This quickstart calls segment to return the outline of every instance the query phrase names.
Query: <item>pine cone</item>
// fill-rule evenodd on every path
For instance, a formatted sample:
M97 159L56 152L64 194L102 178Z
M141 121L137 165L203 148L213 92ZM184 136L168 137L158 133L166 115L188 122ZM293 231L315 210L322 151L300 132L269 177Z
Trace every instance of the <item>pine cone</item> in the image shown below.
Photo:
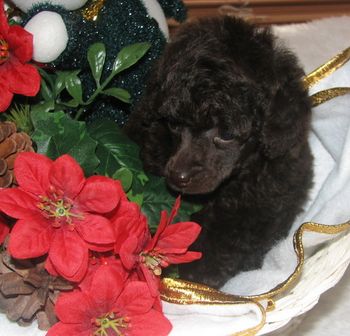
M11 187L17 185L13 174L14 162L19 152L33 152L32 141L28 134L21 132L17 132L16 125L12 122L7 121L5 122L0 122L0 187Z
M43 330L47 330L58 321L54 312L54 305L58 295L62 291L69 291L73 289L73 285L61 278L52 276L44 269L44 261L38 260L34 262L30 260L19 260L11 258L7 252L3 251L0 255L0 312L5 313L9 320L16 322L21 325L28 325L36 318L38 322L39 329Z

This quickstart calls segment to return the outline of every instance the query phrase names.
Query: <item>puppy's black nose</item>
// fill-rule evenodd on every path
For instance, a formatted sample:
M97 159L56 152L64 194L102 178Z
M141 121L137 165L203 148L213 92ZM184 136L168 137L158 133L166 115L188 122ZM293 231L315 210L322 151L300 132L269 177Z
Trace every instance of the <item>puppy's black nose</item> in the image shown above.
M172 171L169 177L170 177L171 182L176 186L182 188L182 187L186 187L189 183L191 179L191 176L189 172L183 171Z

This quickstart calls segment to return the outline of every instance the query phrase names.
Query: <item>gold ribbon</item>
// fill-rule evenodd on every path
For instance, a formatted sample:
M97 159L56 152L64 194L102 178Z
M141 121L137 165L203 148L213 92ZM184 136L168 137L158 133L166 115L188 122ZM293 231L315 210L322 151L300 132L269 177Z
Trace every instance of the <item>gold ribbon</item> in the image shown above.
M305 87L309 88L316 84L324 78L328 76L334 72L339 68L349 61L350 57L350 47L341 52L324 64L313 71L309 74L304 77L303 82L305 86Z
M334 98L350 93L350 87L335 87L337 88L333 88L321 91L316 93L311 96L312 102L312 106L315 107Z
M90 21L96 21L100 12L104 6L105 2L105 0L93 0L91 4L87 7L82 10L82 14L85 20Z
M350 48L347 48L324 64L313 71L307 75L303 79L303 83L306 88L310 88L319 82L323 79L330 75L345 64L350 60ZM350 93L350 88L346 87L337 87L317 92L311 96L312 102L313 107L317 106L334 98Z

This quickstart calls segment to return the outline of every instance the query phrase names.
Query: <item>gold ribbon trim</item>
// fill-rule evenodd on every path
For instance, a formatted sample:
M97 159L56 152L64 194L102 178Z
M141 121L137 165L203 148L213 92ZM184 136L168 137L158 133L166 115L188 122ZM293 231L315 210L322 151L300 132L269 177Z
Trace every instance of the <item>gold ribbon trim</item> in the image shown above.
M334 72L339 68L349 61L350 57L350 47L343 51L321 66L319 67L303 78L303 82L305 86L305 87L309 88L316 84L324 78L328 76Z
M306 231L318 233L331 234L336 234L350 230L350 221L345 223L337 225L325 225L311 222L303 223L294 235L294 248L297 258L297 265L293 273L286 280L267 292L258 295L244 296L226 294L202 284L194 283L185 280L166 278L162 279L161 288L161 299L169 303L184 304L200 304L204 305L227 304L236 304L251 303L251 301L257 302L266 299L270 300L277 295L286 290L299 278L304 262L304 249L302 241L303 235Z
M321 91L316 93L311 96L312 102L312 106L315 107L325 102L337 97L350 93L350 87L335 87L337 88L333 88Z
M350 230L350 221L337 225L327 225L311 222L303 223L294 235L294 248L297 258L297 265L293 273L283 282L269 291L258 295L246 296L238 296L225 293L209 287L205 285L177 279L166 278L162 279L160 289L161 295L161 299L167 302L184 305L192 304L205 305L231 305L254 304L259 308L262 313L262 318L259 324L254 327L236 333L231 336L254 336L264 327L266 320L266 313L274 309L274 297L286 291L297 281L301 274L305 256L304 253L303 238L304 232L310 232L328 234L338 234ZM267 306L265 310L259 302L263 300L267 300Z

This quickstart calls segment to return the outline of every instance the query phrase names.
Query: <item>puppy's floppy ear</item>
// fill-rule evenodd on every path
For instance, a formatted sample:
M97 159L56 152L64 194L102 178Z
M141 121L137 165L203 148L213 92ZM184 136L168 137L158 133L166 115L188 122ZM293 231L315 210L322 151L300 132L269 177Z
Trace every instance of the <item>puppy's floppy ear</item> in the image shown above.
M278 87L265 105L264 118L262 129L261 141L263 145L264 152L266 156L272 159L285 154L298 144L304 144L307 140L307 136L310 125L311 111L311 102L307 90L304 88L300 77L285 82Z
M125 133L140 146L140 155L144 165L144 169L156 175L163 175L164 168L167 161L170 156L171 146L171 135L167 127L158 116L158 111L160 102L158 93L160 89L158 86L157 76L153 75L145 93L143 97L129 117L128 123L124 128Z

